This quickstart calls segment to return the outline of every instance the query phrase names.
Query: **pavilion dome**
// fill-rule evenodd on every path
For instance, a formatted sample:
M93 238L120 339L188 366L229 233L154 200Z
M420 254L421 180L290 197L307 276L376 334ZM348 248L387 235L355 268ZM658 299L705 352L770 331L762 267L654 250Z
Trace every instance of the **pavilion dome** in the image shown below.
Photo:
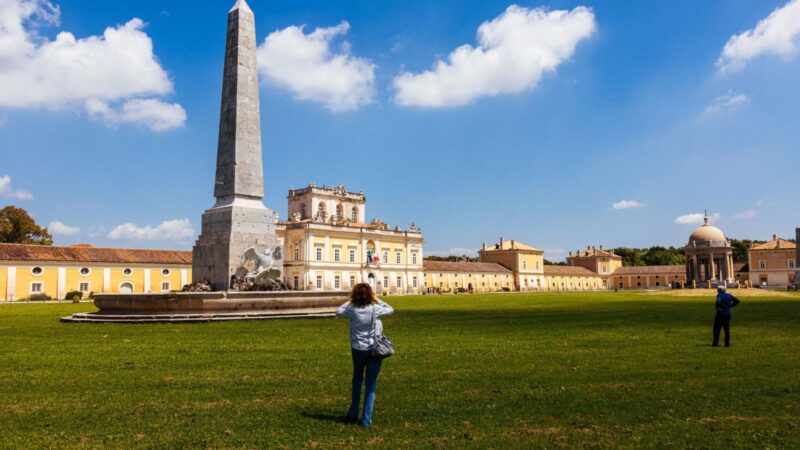
M728 241L723 232L718 228L710 224L708 217L705 217L705 223L701 226L695 229L691 234L689 238L689 246L695 247L724 246L728 246Z

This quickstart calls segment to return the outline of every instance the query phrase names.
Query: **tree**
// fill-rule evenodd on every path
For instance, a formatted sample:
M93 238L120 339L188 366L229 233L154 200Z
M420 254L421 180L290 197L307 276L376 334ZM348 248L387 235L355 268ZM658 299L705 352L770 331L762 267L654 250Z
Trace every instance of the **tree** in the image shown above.
M762 244L766 241L743 239L745 240L733 239L729 239L730 244L733 248L733 258L735 263L748 263L747 250L754 245Z
M52 245L53 241L52 236L46 228L40 227L28 213L24 209L9 205L0 210L0 243L34 244L37 245Z

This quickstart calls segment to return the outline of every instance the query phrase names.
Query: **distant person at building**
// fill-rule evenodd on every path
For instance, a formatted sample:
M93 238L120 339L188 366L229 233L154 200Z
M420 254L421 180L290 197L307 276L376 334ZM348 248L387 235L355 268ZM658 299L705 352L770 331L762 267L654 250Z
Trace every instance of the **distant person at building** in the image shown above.
M730 347L730 333L731 309L737 306L740 302L737 298L726 292L724 285L717 288L718 293L716 299L716 313L713 328L713 346L716 347L719 345L720 330L724 328L725 336L725 347Z
M371 355L371 351L375 342L374 335L382 335L383 327L379 317L393 314L394 310L391 306L376 297L370 285L366 283L355 284L351 294L351 300L340 306L336 312L336 317L347 318L350 322L349 329L353 367L352 390L352 402L345 418L348 423L358 423L363 427L370 427L372 423L372 416L376 390L376 384L382 363L382 359ZM358 421L362 384L365 390L364 406L360 421Z

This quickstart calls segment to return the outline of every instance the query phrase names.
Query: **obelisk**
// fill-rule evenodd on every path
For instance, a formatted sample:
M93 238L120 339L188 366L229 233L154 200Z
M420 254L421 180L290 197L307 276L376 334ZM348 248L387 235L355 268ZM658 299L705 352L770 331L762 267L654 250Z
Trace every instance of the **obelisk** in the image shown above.
M193 249L193 282L207 280L213 284L216 290L228 290L231 278L239 267L241 255L251 246L260 252L280 244L275 234L276 215L262 203L264 191L260 121L259 91L254 14L245 0L238 0L228 14L226 48L222 91L215 185L214 192L216 203L202 215L202 231Z

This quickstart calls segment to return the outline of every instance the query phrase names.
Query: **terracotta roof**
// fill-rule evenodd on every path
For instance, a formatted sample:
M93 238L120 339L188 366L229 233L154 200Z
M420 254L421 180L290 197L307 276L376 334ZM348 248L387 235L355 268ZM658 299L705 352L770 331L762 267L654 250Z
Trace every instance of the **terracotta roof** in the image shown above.
M570 256L566 259L575 258L581 258L592 257L590 258L599 257L609 257L615 259L621 259L620 256L608 251L592 247L586 250L577 252L573 255Z
M65 247L13 244L0 244L0 261L60 262L72 263L77 262L91 263L140 264L144 263L153 264L192 265L192 251L131 249L99 248L79 246Z
M749 263L737 263L735 264L734 265L734 272L749 272Z
M686 265L658 265L656 266L630 266L618 268L612 275L627 275L650 274L682 274L686 272Z
M762 244L752 246L749 250L775 250L779 249L782 250L786 249L787 250L791 249L792 250L796 249L796 244L790 241L785 240L780 238L777 238Z
M525 250L532 251L543 252L542 250L532 246L513 240L503 240L502 242L488 247L484 250L480 251L489 251L512 250Z
M543 267L544 275L563 276L598 276L598 274L583 267L577 266L544 265Z
M425 271L438 272L464 272L485 273L489 272L494 273L512 273L512 271L496 263L472 262L456 262L423 260L423 267Z

